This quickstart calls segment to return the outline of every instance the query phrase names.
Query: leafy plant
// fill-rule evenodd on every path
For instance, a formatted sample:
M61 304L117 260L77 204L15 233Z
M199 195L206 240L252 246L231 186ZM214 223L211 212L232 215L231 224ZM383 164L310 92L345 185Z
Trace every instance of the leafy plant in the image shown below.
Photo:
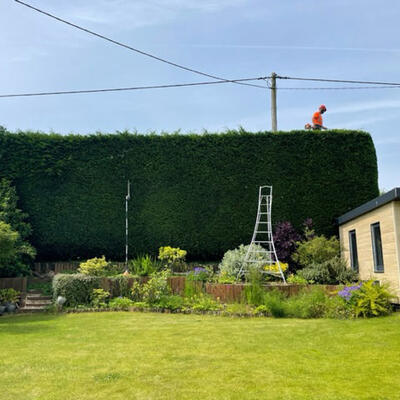
M12 187L10 181L6 179L1 179L0 182L0 277L8 277L29 275L31 271L29 265L36 255L36 249L27 241L32 231L30 224L26 222L28 215L17 208L18 197L16 193L16 189Z
M286 280L288 284L295 284L304 285L308 284L308 283L307 279L306 279L300 275L294 274L290 274L287 278Z
M353 270L347 267L346 261L340 257L336 256L331 259L321 263L314 263L303 269L298 271L298 275L303 278L312 283L327 284L343 284L356 281L358 280L358 274Z
M109 262L106 261L105 256L103 256L99 258L95 257L86 261L81 263L78 270L81 274L89 276L106 276L108 272L108 269L110 265Z
M244 293L247 303L253 305L257 306L263 304L265 292L262 286L262 274L260 270L256 267L250 267L247 272L246 277L248 284L245 288Z
M221 309L222 305L218 302L213 299L209 296L202 293L201 294L193 296L194 297L190 298L189 303L190 308L194 311L217 311Z
M174 248L169 246L159 247L159 252L158 259L164 262L170 270L176 272L183 271L186 269L184 261L187 254L186 250L182 250L179 248Z
M18 300L21 293L12 288L8 288L4 289L0 289L0 305L3 303L16 303Z
M323 317L326 313L328 296L322 288L314 287L310 289L303 289L298 295L294 296L288 298L285 304L285 309L287 317L302 318L319 318Z
M225 271L221 271L217 276L217 281L218 283L227 284L232 284L236 282L236 276L228 275L229 274Z
M66 298L65 306L76 306L80 304L90 304L93 289L97 289L101 287L101 277L95 276L90 276L82 274L57 274L53 279L53 299L56 300L58 296L62 296Z
M296 250L298 245L297 243L301 241L301 236L297 233L292 224L288 220L283 222L278 222L275 227L275 231L273 235L275 248L277 253L278 259L284 263L292 263L291 268L292 272L296 270L296 264L292 260L292 255Z
M107 299L109 299L110 295L110 293L100 288L101 289L93 289L91 298L91 302L93 306L97 308L106 306Z
M158 262L148 255L139 256L134 259L129 261L129 269L132 274L140 276L148 276L157 271L161 269L161 267Z
M354 291L351 296L350 301L354 301L354 312L356 317L362 316L363 317L373 317L390 314L392 310L390 301L395 297L391 292L386 284L381 285L373 280L368 281L363 283L359 289Z
M250 264L245 262L245 257L250 245L245 246L242 244L237 248L232 250L228 250L224 255L222 260L219 266L220 275L231 278L237 278L240 270L245 271ZM251 263L261 269L265 263L262 259L264 257L260 257L260 263ZM254 250L262 250L261 246L254 246Z
M150 305L154 305L158 304L162 297L170 294L170 288L168 284L169 271L165 270L163 271L154 273L146 284L143 285L142 290L142 297L143 301L144 301Z
M195 267L194 270L186 274L186 280L197 281L205 282L209 280L212 276L213 272L210 267Z
M166 296L162 296L157 306L163 309L167 309L172 311L176 311L180 310L185 307L184 306L184 300L181 296L175 295L170 295Z
M109 305L110 308L118 309L123 310L127 310L132 307L134 307L135 303L130 299L125 297L117 297L110 300Z
M274 290L268 291L265 293L264 298L264 304L269 314L271 314L273 317L280 318L284 317L286 315L285 308L285 297L279 290L275 289Z
M316 236L309 240L304 241L298 243L298 247L292 258L296 262L304 268L312 264L320 264L330 260L335 257L339 256L340 250L340 245L338 239L334 236L328 239L323 235L319 236Z

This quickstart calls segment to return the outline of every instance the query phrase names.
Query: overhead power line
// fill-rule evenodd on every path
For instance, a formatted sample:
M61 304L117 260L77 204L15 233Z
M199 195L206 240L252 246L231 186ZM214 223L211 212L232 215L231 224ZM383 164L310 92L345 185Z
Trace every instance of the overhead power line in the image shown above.
M393 86L364 86L342 87L277 87L276 90L361 90L382 89L399 89L400 85L395 85Z
M341 83L362 84L371 85L392 86L400 86L400 83L394 82L369 81L353 80L328 79L320 78L305 78L299 77L279 76L280 75L276 76L277 79L288 80L309 81L322 82Z
M90 30L81 26L75 24L56 16L19 0L13 0L18 3L42 14L68 25L92 35L124 48L125 48L140 54L170 65L187 71L191 72L214 79L219 80L224 80L229 81L224 78L202 72L170 61L133 47ZM233 83L265 89L265 86L258 85L246 83L236 82L233 80L230 82Z
M178 84L157 85L147 86L128 87L116 88L95 89L83 90L56 91L48 92L21 93L17 94L0 94L0 98L25 97L42 96L57 95L74 94L95 93L112 92L125 91L142 90L159 89L174 88L195 86L210 85L229 83L235 83L258 80L262 80L266 77L262 77L258 78L249 78L230 80L211 81L205 82L184 83Z

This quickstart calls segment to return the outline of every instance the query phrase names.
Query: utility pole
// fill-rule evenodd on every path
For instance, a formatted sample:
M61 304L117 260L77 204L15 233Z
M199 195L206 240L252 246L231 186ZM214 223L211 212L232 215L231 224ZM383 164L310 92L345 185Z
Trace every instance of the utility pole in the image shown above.
M125 252L125 272L129 272L128 269L128 203L131 197L130 196L130 182L128 179L127 186L127 194L125 198L125 202L126 220L126 231Z
M271 116L272 128L272 132L276 132L277 130L277 115L276 94L276 77L277 75L274 71L271 75Z

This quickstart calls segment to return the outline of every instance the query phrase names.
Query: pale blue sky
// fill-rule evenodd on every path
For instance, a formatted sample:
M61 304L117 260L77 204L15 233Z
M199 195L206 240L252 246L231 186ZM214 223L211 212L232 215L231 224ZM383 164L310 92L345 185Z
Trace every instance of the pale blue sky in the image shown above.
M283 1L253 0L73 0L64 1L31 0L30 4L142 50L207 73L231 79L266 76L274 71L280 75L400 82L400 53L399 36L400 2L396 0L334 0L330 1L290 0ZM253 131L270 130L269 91L231 84L198 87L117 93L74 95L33 98L0 99L0 124L11 130L35 130L86 134L98 131L109 132L128 129L141 132L181 130L185 132L220 131L239 128ZM208 79L164 64L103 41L41 15L10 0L0 0L0 52L0 94L27 92L151 85L203 81ZM321 102L328 107L323 123L331 128L363 129L371 133L377 150L380 187L388 190L400 184L400 138L397 133L400 122L400 89L372 90L304 91L278 91L278 128L282 130L301 129ZM290 81L278 81L278 87L346 86Z

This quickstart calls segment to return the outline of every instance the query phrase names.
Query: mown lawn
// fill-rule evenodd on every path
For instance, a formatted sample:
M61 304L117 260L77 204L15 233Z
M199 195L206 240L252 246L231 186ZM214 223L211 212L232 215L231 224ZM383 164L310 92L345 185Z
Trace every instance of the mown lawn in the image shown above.
M144 399L336 399L400 399L400 314L385 318L352 321L279 319L263 318L245 319L196 315L110 312L61 315L0 316L0 399L14 400L55 399L59 400Z

